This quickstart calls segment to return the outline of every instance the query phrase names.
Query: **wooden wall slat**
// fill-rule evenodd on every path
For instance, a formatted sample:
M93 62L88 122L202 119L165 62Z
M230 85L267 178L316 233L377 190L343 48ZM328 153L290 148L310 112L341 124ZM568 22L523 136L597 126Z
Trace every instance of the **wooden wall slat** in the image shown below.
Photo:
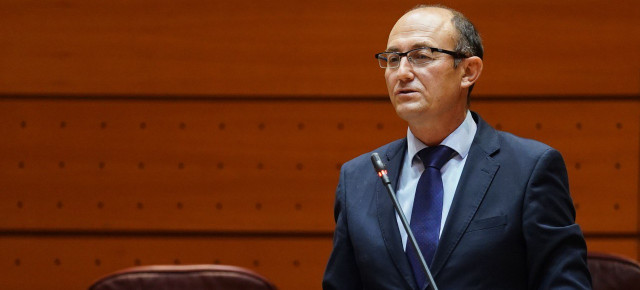
M405 0L389 5L384 1L255 1L248 5L232 2L192 0L188 1L124 1L92 2L73 0L24 1L2 0L0 7L0 94L109 94L297 96L365 96L385 94L383 72L378 68L372 56L385 48L389 31L399 16L416 2ZM442 1L466 13L483 35L486 50L485 69L476 89L477 95L638 95L640 91L640 55L640 38L630 36L640 35L639 2L631 0L601 1L483 1Z
M640 258L639 251L640 239L636 238L586 238L588 251L597 252L616 254L622 256L638 261Z
M331 249L331 238L185 238L175 237L149 238L137 237L133 238L121 237L0 237L0 270L3 274L0 284L1 289L87 289L94 281L107 274L121 269L141 265L170 264L212 264L217 263L241 266L256 271L274 283L281 289L319 289L326 261Z
M333 228L332 207L339 166L349 159L405 134L406 126L395 114L388 102L298 101L164 101L146 102L119 100L3 100L0 104L0 134L5 137L1 150L6 154L0 165L3 186L0 198L0 227L5 229L178 230L235 231L313 231L330 232ZM557 148L564 155L568 168L572 193L578 214L578 221L586 232L605 233L638 233L638 156L640 124L638 101L625 101L478 101L472 106L491 124L524 137L534 138Z
M345 161L384 142L391 136L400 137L406 129L400 122L382 122L363 115L352 115L366 103L266 102L213 102L61 101L24 101L2 101L0 108L2 116L0 133L7 139L3 146L7 155L0 168L4 174L2 228L226 230L266 230L329 231L333 229L332 208L339 167ZM394 112L385 102L368 107L367 114L374 116L388 116ZM87 218L77 219L78 214Z

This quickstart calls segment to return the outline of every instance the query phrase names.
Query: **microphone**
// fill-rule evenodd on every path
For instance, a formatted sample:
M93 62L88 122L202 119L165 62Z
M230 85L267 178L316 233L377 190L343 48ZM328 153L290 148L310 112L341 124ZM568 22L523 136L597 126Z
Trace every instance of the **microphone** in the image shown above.
M410 241L411 244L416 252L423 270L433 290L438 290L434 280L425 260L420 250L414 235L407 221L403 211L397 200L395 192L388 177L386 168L379 155L374 152L371 156L371 160L374 168L378 175L381 179L387 190L388 194L392 201L396 212L399 216Z

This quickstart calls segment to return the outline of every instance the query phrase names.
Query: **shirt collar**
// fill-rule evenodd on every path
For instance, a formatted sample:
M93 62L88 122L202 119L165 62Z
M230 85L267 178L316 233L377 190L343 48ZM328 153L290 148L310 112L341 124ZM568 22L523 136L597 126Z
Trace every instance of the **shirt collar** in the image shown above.
M467 112L465 119L460 126L444 139L441 144L449 147L456 151L462 159L466 158L477 130L477 126L469 110ZM416 154L421 150L427 147L424 143L414 136L409 127L407 133L408 155L414 160Z

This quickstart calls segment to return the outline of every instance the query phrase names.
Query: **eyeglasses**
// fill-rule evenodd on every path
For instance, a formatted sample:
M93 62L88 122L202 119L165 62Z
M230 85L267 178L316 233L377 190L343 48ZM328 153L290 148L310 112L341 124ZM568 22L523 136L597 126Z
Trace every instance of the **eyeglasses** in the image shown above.
M399 52L384 52L375 54L375 58L378 59L379 64L381 68L398 68L402 57L406 56L409 62L415 65L420 65L428 63L435 59L434 52L438 52L448 54L456 58L467 58L467 56L461 53L437 48L427 47L422 47L420 48L413 49L403 53Z

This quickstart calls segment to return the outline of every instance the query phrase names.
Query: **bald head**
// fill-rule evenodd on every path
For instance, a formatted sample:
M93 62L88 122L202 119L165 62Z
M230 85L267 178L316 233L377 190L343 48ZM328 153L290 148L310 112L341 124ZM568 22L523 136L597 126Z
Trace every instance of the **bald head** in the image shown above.
M450 10L438 7L421 7L409 11L402 16L396 23L392 29L389 36L389 40L387 44L387 49L393 49L392 44L393 40L400 38L412 38L425 36L431 40L435 40L435 38L441 38L438 40L445 41L440 45L444 45L443 49L454 50L457 40L457 31L453 25L452 19L454 15ZM434 45L425 45L429 47Z

